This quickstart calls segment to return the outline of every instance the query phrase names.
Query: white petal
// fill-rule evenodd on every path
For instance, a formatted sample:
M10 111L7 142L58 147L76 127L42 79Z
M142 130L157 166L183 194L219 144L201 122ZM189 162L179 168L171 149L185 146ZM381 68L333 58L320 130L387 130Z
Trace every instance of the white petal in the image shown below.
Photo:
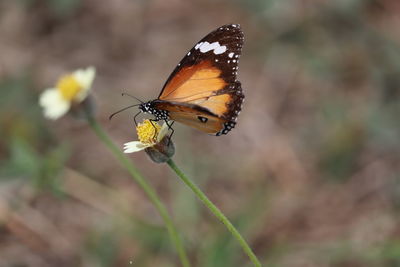
M76 70L73 74L74 77L80 85L81 85L82 89L77 95L75 100L80 101L84 100L88 94L88 92L91 88L96 72L95 68L92 66L85 69L80 69Z
M124 144L124 153L131 153L140 151L148 147L149 147L153 146L149 144L144 144L139 141L133 141Z
M55 120L67 113L70 107L70 103L63 98L60 93L56 88L51 88L46 90L40 95L39 102L40 106L42 106L44 110L44 115L46 118Z
M168 132L169 128L167 124L168 123L164 123L161 128L159 134L157 136L157 143L159 143L165 136Z
M73 74L74 77L82 87L86 88L90 88L93 82L95 75L96 71L94 67L92 66L85 69L80 69L76 70Z

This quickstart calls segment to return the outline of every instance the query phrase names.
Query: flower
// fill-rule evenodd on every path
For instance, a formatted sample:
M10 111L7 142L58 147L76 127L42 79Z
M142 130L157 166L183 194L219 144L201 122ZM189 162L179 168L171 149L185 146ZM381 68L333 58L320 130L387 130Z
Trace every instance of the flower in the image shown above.
M157 122L152 122L149 120L144 120L143 123L139 123L136 128L139 141L135 141L129 142L124 144L124 153L130 153L137 152L156 145L158 143L164 138L168 131L168 126L165 122L161 127Z
M167 135L169 127L167 123L165 123L161 126L156 122L148 120L144 120L143 123L139 123L136 128L139 141L135 141L129 142L124 144L124 153L131 153L140 151L144 150L153 161L157 163L162 163L167 161L175 154L175 149L173 143Z
M47 89L40 95L39 102L40 106L42 106L44 110L44 117L55 120L66 114L74 104L79 104L87 98L95 76L95 67L89 67L85 69L79 69L70 74L61 77L54 88Z

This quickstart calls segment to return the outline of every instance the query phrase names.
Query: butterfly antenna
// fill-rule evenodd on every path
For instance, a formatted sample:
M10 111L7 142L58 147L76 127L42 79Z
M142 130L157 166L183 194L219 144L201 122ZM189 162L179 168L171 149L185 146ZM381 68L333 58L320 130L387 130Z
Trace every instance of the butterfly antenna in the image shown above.
M143 101L132 95L126 93L122 93L122 96L128 96L135 99L141 103L145 103Z
M135 105L131 105L115 112L113 113L109 116L109 120L110 120L117 114L128 109L136 106L140 105L142 104L133 104Z

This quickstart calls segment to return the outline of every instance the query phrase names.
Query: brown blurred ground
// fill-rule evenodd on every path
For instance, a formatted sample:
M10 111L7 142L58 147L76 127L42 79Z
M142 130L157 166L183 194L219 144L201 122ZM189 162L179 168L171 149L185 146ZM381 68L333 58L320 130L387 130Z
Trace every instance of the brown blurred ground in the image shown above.
M160 218L144 195L84 123L65 116L57 122L44 121L36 102L42 89L53 85L59 76L76 68L94 65L97 69L94 91L99 120L118 145L136 139L132 117L134 110L122 113L110 122L107 117L113 112L132 103L132 99L121 97L121 92L127 92L146 101L155 98L169 74L187 50L212 29L227 23L240 23L246 36L239 72L246 98L237 126L229 135L219 138L206 135L180 125L175 126L176 162L234 222L266 266L400 266L400 228L399 221L400 195L399 171L400 167L400 3L396 0L225 1L166 1L23 0L0 2L0 179L0 266L180 266ZM132 160L158 191L169 208L180 230L194 266L251 266L236 242L183 184L163 165L153 165L142 152L131 155Z

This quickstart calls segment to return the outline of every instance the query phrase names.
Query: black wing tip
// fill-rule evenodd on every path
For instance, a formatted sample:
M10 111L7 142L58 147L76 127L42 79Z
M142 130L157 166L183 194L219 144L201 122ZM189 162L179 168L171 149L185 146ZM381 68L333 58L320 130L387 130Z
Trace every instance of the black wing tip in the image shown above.
M240 29L241 27L242 26L238 23L230 23L223 25L219 27L219 29L226 28L226 27L231 28L236 28Z
M229 23L231 24L226 24L219 27L215 30L215 32L222 31L227 31L238 32L242 34L243 34L243 32L241 28L241 25L236 23Z

